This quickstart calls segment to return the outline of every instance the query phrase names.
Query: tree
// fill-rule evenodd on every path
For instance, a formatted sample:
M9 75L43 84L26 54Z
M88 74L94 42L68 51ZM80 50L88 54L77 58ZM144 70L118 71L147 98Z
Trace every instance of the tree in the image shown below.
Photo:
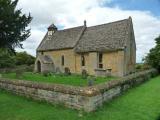
M15 66L15 59L13 55L9 54L7 50L3 49L0 49L0 54L1 52L0 57L0 68L13 67Z
M5 49L0 49L0 68L9 68L14 67L18 65L30 65L34 64L35 60L35 57L34 57L30 55L26 52L16 52L16 55L12 53L12 54Z
M155 39L156 43L156 46L150 50L150 51L144 59L145 63L146 63L159 70L160 72L160 36Z
M27 29L28 24L31 22L32 18L30 15L30 13L27 17L25 14L22 14L21 9L16 9L16 8L18 1L19 0L0 0L0 48L4 48L12 52L15 52L15 47L19 47L22 48L22 46L21 42L27 39L30 35L30 29Z
M30 65L34 64L35 59L36 58L30 55L25 52L18 52L20 53L16 53L15 59L16 63L16 65L22 65L27 64L25 65Z

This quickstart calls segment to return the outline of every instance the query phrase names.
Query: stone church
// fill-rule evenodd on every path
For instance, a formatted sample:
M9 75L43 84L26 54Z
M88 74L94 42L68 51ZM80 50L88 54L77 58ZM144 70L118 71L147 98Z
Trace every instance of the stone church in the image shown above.
M62 30L58 30L58 28L53 24L49 26L46 34L37 49L37 55L35 63L35 72L42 72L46 71L53 72L59 72L63 73L66 67L73 73L81 74L83 70L86 70L88 74L97 76L100 75L106 76L104 75L110 74L113 76L124 76L129 74L135 71L136 57L136 46L132 20L130 16L128 19L126 19L109 23L88 27L87 28L86 21L84 21L84 25L72 28Z

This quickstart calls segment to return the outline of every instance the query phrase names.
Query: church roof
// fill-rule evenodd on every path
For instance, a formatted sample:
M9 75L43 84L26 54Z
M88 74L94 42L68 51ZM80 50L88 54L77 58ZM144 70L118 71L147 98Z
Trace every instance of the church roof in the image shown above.
M130 17L129 19L126 19L110 23L99 25L89 27L83 26L62 30L57 31L51 36L46 35L37 49L39 51L55 50L59 49L74 48L75 52L80 52L99 51L110 51L119 49L123 49L126 45L126 43L129 37L129 29L131 28L130 25L132 25L132 21Z
M79 41L76 47L75 46L75 51L80 52L97 51L103 51L110 50L123 49L124 45L125 46L128 35L127 33L128 31L128 19L123 20L105 24L89 27L87 27L83 35Z
M68 29L55 31L52 36L50 36L46 34L44 38L39 46L37 50L40 51L53 50L64 49L69 48L73 48L75 45L77 41L77 37L81 31L81 30L83 27L84 26L81 26L77 27Z

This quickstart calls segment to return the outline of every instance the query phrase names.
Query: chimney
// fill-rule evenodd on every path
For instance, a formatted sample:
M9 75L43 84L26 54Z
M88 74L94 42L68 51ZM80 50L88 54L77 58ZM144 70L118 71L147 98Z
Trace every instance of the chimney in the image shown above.
M86 28L86 20L84 20L84 25Z

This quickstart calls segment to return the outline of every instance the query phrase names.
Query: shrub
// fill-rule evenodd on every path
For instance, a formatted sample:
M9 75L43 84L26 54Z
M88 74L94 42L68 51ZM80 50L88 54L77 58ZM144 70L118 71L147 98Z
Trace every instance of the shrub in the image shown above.
M144 64L143 66L143 70L147 70L151 68L151 66L147 64Z
M136 64L136 70L139 71L147 70L151 68L151 66L145 63L141 64Z
M28 65L30 66L26 66L25 69L26 72L33 72L34 68L34 65Z
M160 120L160 116L157 116L159 117L155 120Z
M142 69L142 65L140 64L136 64L136 70L138 70Z
M143 59L145 63L146 63L154 68L157 68L155 69L159 70L160 73L160 35L156 38L155 39L156 44L154 48L152 48L144 59Z

